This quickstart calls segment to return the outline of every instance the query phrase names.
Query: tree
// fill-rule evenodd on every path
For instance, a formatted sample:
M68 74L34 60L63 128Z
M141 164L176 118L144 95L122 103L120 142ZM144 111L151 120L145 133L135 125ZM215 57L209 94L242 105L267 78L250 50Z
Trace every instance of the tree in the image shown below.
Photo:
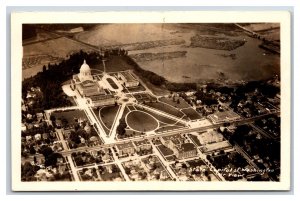
M117 133L120 135L124 135L126 132L125 127L126 129L127 125L124 119L120 119L120 122L117 128Z
M53 122L55 122L56 118L54 115L50 115L50 120Z
M53 153L53 151L51 147L44 145L41 147L41 151L40 151L44 156L46 158Z
M73 131L71 131L70 137L69 137L71 141L75 143L76 144L77 144L81 143L80 139L77 133Z
M57 164L57 158L62 158L62 155L58 153L53 153L49 155L50 156L45 157L45 166L56 166Z

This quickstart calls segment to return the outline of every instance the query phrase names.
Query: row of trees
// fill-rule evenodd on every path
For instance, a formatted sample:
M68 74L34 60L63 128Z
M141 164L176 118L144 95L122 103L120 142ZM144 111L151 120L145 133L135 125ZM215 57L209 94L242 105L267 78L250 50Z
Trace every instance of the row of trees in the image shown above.
M100 64L102 56L98 53L94 52L92 53L88 53L82 51L70 55L68 59L63 61L58 64L48 64L48 67L44 66L43 71L39 73L33 77L25 79L22 84L22 96L25 101L27 92L31 87L40 87L43 94L38 100L36 100L34 105L32 105L32 108L40 108L41 110L53 108L58 107L70 106L71 103L67 96L63 92L61 86L62 83L70 79L71 79L72 75L78 73L81 65L85 58L90 65L95 65Z

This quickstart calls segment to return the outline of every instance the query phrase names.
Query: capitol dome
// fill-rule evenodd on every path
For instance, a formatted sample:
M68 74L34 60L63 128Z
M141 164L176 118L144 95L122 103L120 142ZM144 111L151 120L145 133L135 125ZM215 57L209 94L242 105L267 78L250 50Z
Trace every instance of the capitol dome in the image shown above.
M81 65L80 72L92 71L91 70L89 66L86 62L86 60L83 61L85 62Z
M81 82L88 80L93 80L92 73L91 75L91 70L89 66L84 59L84 63L81 66L79 75L78 76Z

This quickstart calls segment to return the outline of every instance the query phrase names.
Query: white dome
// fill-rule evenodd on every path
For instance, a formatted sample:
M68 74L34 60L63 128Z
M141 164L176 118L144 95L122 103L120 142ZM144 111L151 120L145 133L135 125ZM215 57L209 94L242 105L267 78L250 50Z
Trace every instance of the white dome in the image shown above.
M85 62L81 65L80 72L83 72L90 71L90 68L88 64L86 64L86 60L83 61Z

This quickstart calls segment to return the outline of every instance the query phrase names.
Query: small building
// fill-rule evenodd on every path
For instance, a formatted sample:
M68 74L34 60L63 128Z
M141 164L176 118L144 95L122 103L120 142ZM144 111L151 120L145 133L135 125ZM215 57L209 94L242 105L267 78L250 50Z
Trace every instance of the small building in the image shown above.
M36 140L38 141L41 140L41 134L36 134L34 135L35 139Z
M117 151L120 156L125 155L130 155L135 153L135 149L133 143L131 142L126 142L128 143L118 144L116 146Z
M151 150L152 148L152 146L148 140L144 139L145 140L138 141L134 141L134 145L136 146L136 150L137 152L147 150Z
M27 129L26 125L23 123L21 125L21 131L26 131Z
M208 117L212 122L216 124L218 123L222 123L230 121L234 121L240 119L240 116L234 112L232 111L226 111L222 112L217 112L213 114L209 115L208 116Z
M219 142L223 141L223 135L215 131L211 130L206 132L205 132L198 136L198 138L199 142L203 145Z
M119 72L118 74L118 78L122 80L123 81L125 86L128 87L135 87L139 85L139 81L128 71L123 71L125 72Z

